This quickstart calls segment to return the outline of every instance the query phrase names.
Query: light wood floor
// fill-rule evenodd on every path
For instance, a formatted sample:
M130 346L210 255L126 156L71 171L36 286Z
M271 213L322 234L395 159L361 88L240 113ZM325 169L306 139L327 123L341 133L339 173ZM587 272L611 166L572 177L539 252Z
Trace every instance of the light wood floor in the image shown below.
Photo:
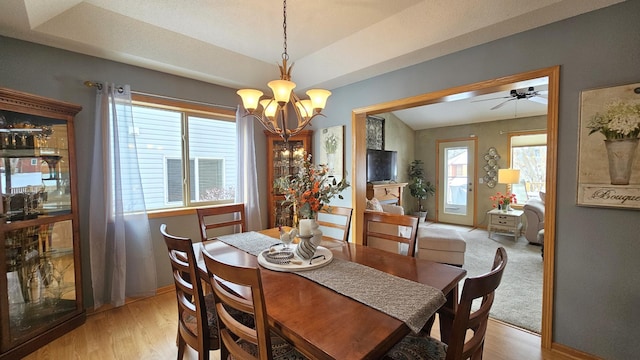
M168 360L177 358L176 338L177 320L175 292L167 292L156 296L129 303L125 306L89 315L85 324L26 357L25 360L99 359L110 360L151 359ZM496 321L491 321L488 328L484 352L484 359L493 360L567 360L567 358L545 352L540 349L540 337L517 329ZM197 359L197 353L189 348L183 359L188 360ZM211 359L219 359L219 351L211 352ZM438 334L437 321L432 334Z

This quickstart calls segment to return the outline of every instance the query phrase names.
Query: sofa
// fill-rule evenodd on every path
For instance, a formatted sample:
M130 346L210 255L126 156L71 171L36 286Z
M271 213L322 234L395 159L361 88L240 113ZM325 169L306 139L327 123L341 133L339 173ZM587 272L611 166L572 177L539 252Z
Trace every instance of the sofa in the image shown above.
M543 199L530 199L524 204L523 209L527 224L525 233L525 237L529 243L536 244L543 244L543 237L538 236L539 232L544 229L544 223L545 205Z

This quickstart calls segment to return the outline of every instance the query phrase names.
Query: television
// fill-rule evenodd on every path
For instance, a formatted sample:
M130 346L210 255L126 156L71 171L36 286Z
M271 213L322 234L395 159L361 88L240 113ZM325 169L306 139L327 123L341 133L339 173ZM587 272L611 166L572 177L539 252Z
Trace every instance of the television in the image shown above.
M367 169L367 182L374 183L374 182L395 181L397 177L397 151L367 149L367 161L366 165Z

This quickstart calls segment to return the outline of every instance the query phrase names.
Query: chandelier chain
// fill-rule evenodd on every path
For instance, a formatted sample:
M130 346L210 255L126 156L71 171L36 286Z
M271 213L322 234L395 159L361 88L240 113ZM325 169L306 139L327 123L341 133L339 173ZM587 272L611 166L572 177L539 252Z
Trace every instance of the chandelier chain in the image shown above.
M283 0L283 25L284 41L283 48L284 46L284 51L282 55L283 60L288 60L289 56L287 50L287 22L286 9L287 5L286 4L286 0Z

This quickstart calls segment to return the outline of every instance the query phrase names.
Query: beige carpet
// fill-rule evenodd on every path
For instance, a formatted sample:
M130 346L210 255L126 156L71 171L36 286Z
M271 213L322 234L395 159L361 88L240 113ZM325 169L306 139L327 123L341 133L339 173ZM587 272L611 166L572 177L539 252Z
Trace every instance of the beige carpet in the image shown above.
M515 242L513 236L495 235L490 239L486 230L438 223L429 223L425 226L441 228L449 228L458 231L466 241L465 263L464 267L467 271L467 276L477 276L488 272L491 268L496 249L501 246L507 250L508 262L500 285L496 292L496 297L491 312L491 317L537 333L541 331L543 265L540 246L532 245L522 236Z

